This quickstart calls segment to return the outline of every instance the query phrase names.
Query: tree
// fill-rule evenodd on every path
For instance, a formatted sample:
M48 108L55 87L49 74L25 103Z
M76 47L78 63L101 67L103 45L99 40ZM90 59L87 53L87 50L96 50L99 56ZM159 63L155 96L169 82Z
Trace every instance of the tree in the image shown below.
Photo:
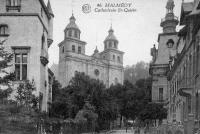
M129 81L130 82L134 85L137 80L142 79L148 77L149 73L149 68L148 70L149 66L148 63L146 63L142 61L141 61L137 63L132 65L133 66L126 66L125 68L124 75L124 79Z
M10 86L10 82L14 80L15 78L15 77L14 73L8 72L8 68L11 67L12 64L11 63L13 56L13 54L6 51L5 50L3 46L0 46L0 86L1 84L0 89L0 101L1 101L0 103L4 101L3 100L7 99L12 92L12 88ZM2 45L4 44L2 43L1 43Z

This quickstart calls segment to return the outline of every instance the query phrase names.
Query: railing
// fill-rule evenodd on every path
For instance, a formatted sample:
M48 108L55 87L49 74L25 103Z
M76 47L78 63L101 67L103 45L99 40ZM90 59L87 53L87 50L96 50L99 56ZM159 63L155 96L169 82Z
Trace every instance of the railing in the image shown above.
M169 20L177 20L178 22L178 17L173 15L171 16L166 17L162 19L161 18L161 23L162 23Z
M21 0L14 0L10 1L12 0L7 0L6 3L6 9L7 11L12 10L18 10L19 13L21 9Z

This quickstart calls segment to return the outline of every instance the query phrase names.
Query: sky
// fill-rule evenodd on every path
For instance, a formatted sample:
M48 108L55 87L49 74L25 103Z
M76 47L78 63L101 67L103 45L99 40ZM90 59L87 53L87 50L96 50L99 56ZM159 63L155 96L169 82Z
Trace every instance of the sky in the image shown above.
M125 52L124 57L124 66L131 65L135 64L140 61L151 62L150 49L154 44L158 45L157 40L159 33L162 33L162 29L160 26L161 19L165 17L166 11L165 5L166 7L167 0L50 0L53 11L55 16L54 19L54 41L52 45L49 50L50 60L49 67L54 63L58 63L59 52L58 45L60 42L64 40L64 30L67 25L72 14L72 9L74 15L76 19L76 22L79 27L81 31L81 40L87 42L86 49L86 55L92 55L97 45L99 51L103 51L104 47L103 42L108 34L111 24L115 35L119 42L119 50ZM98 3L104 4L107 3L132 3L130 8L136 9L136 12L117 12L113 13L105 12L96 12L92 9L96 8ZM176 16L180 17L181 6L182 0L174 0L175 4L175 8L174 11ZM88 3L91 7L91 13L84 13L82 10L82 6ZM185 0L186 2L192 0ZM180 29L179 27L176 29Z

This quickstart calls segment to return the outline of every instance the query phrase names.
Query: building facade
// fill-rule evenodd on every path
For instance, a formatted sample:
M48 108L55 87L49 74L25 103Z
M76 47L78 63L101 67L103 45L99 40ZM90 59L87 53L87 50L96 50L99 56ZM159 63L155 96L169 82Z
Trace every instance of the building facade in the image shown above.
M85 52L86 46L86 42L82 41L80 37L81 32L77 25L75 21L76 21L75 17L73 15L70 17L70 21L64 31L64 40L60 43L58 44L59 48L59 69L58 73L59 77L58 79L62 86L67 86L72 78L75 74L77 72L83 72L87 75L88 75L92 78L98 79L103 82L108 88L110 85L118 83L123 84L124 77L123 60L123 55L124 53L118 49L118 41L114 34L114 31L111 26L108 35L104 41L104 51L100 52L99 52L97 48L95 49L93 54L90 56L86 55Z
M183 3L182 4L181 12L180 25L184 27L179 31L179 39L177 45L177 53L172 59L170 63L170 70L168 74L169 88L170 98L169 96L168 113L168 122L169 130L172 133L180 132L180 134L195 134L200 133L200 97L199 99L200 80L199 76L200 70L200 49L199 51L200 43L200 0L194 0L193 2Z
M14 55L13 61L13 65L10 69L10 71L15 72L16 78L16 83L26 80L34 81L36 89L36 94L40 99L40 107L42 111L48 111L48 104L51 100L49 98L51 91L49 91L49 73L47 63L48 65L48 49L51 45L53 41L53 20L54 16L52 11L50 2L46 5L43 0L0 0L0 42L4 42L3 44L6 50L13 53ZM53 75L51 73L50 77Z
M178 24L178 18L174 15L173 10L175 5L174 4L173 0L168 0L166 7L167 11L165 18L162 19L161 22L160 26L163 28L163 32L158 35L158 48L156 48L155 44L154 46L151 50L152 60L150 64L150 69L149 71L153 81L152 84L152 101L155 102L164 102L166 101L168 97L167 72L169 69L169 62L170 58L174 56L176 52L176 44L178 40L178 34L176 31L176 27Z
M173 50L173 55L170 55L168 60L165 61L168 62L168 68L165 75L167 79L166 83L167 85L167 90L168 94L166 94L167 98L166 105L168 112L167 123L166 121L155 129L154 133L163 134L200 134L200 100L199 96L200 90L200 80L199 76L200 70L200 49L199 51L200 43L200 0L195 0L191 2L185 2L183 1L181 6L180 25L182 28L178 33L173 35L175 40L173 40L174 44L172 46ZM159 50L154 47L151 51L153 58L153 63L158 57L163 58L157 54ZM156 95L152 95L153 98ZM167 49L164 50L168 51ZM169 1L174 2L170 0Z

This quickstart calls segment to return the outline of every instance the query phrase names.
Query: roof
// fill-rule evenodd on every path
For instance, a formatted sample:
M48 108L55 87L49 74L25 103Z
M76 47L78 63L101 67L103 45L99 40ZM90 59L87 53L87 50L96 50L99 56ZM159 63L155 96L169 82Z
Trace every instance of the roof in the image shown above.
M188 15L191 11L192 13L193 6L193 2L189 2L185 3L182 3L181 11L180 24L181 25L183 25L185 23L185 19L186 15Z
M46 4L45 6L44 0L39 0L39 1L41 4L48 18L50 18L50 14L48 10Z
M70 22L66 27L66 29L72 29L70 28L75 29L76 29L80 31L80 30L76 23L75 22L76 20L73 14L72 15L69 20L70 20Z
M200 9L200 0L197 7L197 9Z
M118 41L115 35L114 34L114 30L112 28L112 26L109 31L108 30L109 34L106 38L105 41L109 40L113 40Z
M198 7L200 6L200 2L197 4L196 4L192 11L193 12L189 12L191 13L187 16L200 15L200 11Z
M47 7L49 14L53 16L54 17L53 11L51 5L50 0L48 0Z
M192 11L193 7L193 2L190 2L186 3L182 3L183 10L184 12L188 12Z

